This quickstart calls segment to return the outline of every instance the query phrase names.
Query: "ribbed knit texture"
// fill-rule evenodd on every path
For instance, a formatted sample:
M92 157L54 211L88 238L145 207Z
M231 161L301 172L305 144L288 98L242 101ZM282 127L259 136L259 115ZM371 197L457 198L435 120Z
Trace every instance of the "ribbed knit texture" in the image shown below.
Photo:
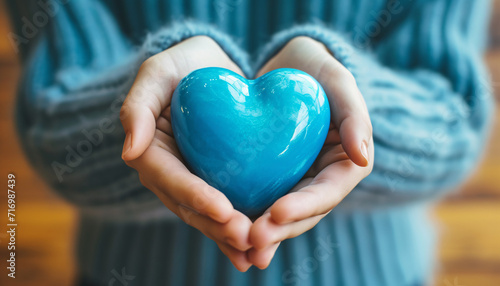
M124 267L126 274L136 276L128 285L191 285L208 286L233 285L237 286L278 285L368 285L378 286L395 285L426 285L435 265L430 259L434 250L434 233L429 229L430 221L427 216L427 209L418 206L366 212L362 211L334 211L312 230L294 239L288 240L281 244L269 268L263 271L253 267L246 273L238 272L213 241L200 234L198 230L172 220L151 220L147 223L133 225L122 222L112 222L86 216L81 223L79 244L88 246L79 249L79 254L82 274L90 285L107 285L108 281L114 277L111 271L116 270L119 274Z
M110 271L127 265L127 274L135 275L134 285L207 285L210 275L238 282L225 285L280 285L263 281L286 282L285 270L314 256L313 246L317 238L333 235L339 248L304 279L299 279L303 285L418 285L429 277L432 266L432 230L425 217L425 208L420 204L443 194L463 181L477 162L487 135L493 106L487 76L480 57L484 48L489 4L488 0L353 0L349 1L303 0L197 0L179 1L60 0L53 17L25 42L18 46L25 70L19 89L16 120L23 147L34 167L58 193L82 209L82 219L79 244L79 263L84 279L106 285L111 277ZM324 43L336 58L352 72L366 101L374 127L375 161L373 173L359 184L336 210L310 232L283 244L269 270L239 274L205 237L176 220L152 193L141 186L136 172L125 165L120 157L124 134L118 119L119 109L144 59L194 35L207 35L215 39L225 51L250 77L292 38L301 35L312 37ZM15 33L22 37L27 22L44 9L38 4L48 2L7 0ZM79 159L69 154L78 150L85 154ZM183 284L175 279L194 279Z

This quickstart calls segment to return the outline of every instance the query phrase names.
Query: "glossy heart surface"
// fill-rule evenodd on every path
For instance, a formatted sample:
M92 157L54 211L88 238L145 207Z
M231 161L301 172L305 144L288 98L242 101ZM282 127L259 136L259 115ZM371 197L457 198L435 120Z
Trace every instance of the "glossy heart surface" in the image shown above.
M188 168L195 174L225 194L235 208L250 217L261 214L279 198L287 193L305 174L319 154L328 133L330 120L330 108L324 90L314 78L302 71L291 69L280 69L272 71L254 80L248 80L234 72L221 68L204 68L192 72L180 81L173 95L171 103L171 120L175 140Z

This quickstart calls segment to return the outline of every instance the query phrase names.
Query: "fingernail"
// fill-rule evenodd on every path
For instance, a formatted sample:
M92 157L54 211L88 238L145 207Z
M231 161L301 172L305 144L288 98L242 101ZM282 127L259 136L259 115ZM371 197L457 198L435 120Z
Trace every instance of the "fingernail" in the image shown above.
M131 148L131 134L129 133L127 133L126 136L123 148L122 155L122 160L127 153L128 153Z
M366 141L363 141L361 145L360 151L361 149L361 154L362 154L366 161L365 165L368 165L368 154L367 145Z

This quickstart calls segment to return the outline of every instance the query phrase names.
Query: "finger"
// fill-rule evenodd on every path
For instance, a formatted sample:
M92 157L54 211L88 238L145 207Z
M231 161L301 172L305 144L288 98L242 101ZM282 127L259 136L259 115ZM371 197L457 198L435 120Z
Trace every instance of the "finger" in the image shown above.
M347 160L351 160L345 152L340 142L335 144L330 144L328 141L328 137L335 132L330 132L327 137L327 139L322 149L313 164L306 173L306 176L313 178L317 176L320 172L328 166L335 162Z
M152 141L154 134L155 123L161 113L170 103L172 94L180 80L194 70L206 67L220 67L229 69L243 76L243 72L223 51L215 41L205 36L197 36L186 40L179 44L146 60L141 66L133 85L122 107L121 120L126 134L126 138L122 154L123 160L132 160L140 156L146 149Z
M172 138L174 137L172 129L171 124L168 120L162 117L160 117L157 121L156 125L157 123L156 129L162 132Z
M184 220L183 221L201 231L207 237L219 243L219 242L227 244L240 251L246 251L252 247L249 241L249 234L252 223L249 218L240 212L234 211L229 221L225 223L220 223L215 221L208 217L201 215L194 211L180 204L178 212L179 217ZM167 198L167 204L170 203ZM175 205L171 207L175 209Z
M248 244L248 230L241 231L241 220L235 219L233 224L240 226L235 230L235 234L241 237L245 232L247 236L243 239L244 243L239 242L240 245L246 244L246 247L239 247L232 241L240 241L237 239L229 239L217 237L217 229L223 229L224 225L214 221L209 218L202 216L190 209L180 205L176 205L168 196L160 194L159 198L162 202L186 223L191 226L201 231L206 236L216 242L219 248L230 260L233 265L241 272L246 272L252 264L248 260L246 252L249 249ZM228 241L230 242L224 242L224 240ZM244 216L241 212L240 215Z
M263 215L255 222L250 231L250 239L251 243L255 249L260 250L267 248L276 243L298 236L314 227L325 215L325 214L307 218L303 220L284 224L280 224L274 221L270 213Z
M120 118L126 134L126 138L122 154L123 160L132 160L137 158L144 152L151 142L155 133L156 122L159 117L161 112L170 104L171 96L176 84L179 80L176 72L173 67L175 66L167 55L152 57L144 62L139 71L132 87L121 109Z
M178 158L173 154L158 146L154 143L138 159L127 162L130 166L140 171L141 180L143 184L157 194L162 193L169 196L178 204L184 205L223 224L231 218L234 208L226 196L216 189L212 187L200 178L192 174ZM162 142L157 143L162 145Z
M279 199L271 206L270 213L274 221L280 224L284 224L296 221L299 221L327 213L340 203L351 190L365 177L369 174L371 168L365 168L357 166L350 160L344 160L329 165L325 168L312 180L310 184L295 192L290 193Z
M345 151L351 160L358 165L363 167L368 166L374 155L369 153L369 146L372 136L372 128L370 119L364 99L358 88L355 80L351 73L341 64L337 60L330 56L323 61L316 78L323 87L328 98L332 116L332 120L339 130L342 145Z
M248 259L251 263L257 267L262 270L268 267L270 264L280 244L280 242L278 242L266 248L259 250L253 248L248 251Z
M229 245L222 243L217 243L218 246L221 251L227 256L238 271L242 272L246 272L252 265L250 261L249 261L247 257L247 253L245 252L240 251L234 248Z

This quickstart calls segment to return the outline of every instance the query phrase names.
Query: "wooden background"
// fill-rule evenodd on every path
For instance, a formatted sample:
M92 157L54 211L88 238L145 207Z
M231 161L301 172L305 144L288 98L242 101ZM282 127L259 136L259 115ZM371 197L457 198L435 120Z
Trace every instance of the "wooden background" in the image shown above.
M75 264L73 260L73 246L76 214L73 208L52 193L32 171L21 154L12 125L13 114L12 109L16 84L20 71L14 52L7 39L8 25L2 4L0 4L0 129L0 177L6 182L8 173L15 172L17 179L17 220L19 225L17 232L17 277L14 282L6 277L5 259L7 255L5 228L6 198L4 191L0 200L0 285L31 285L35 286L52 285L71 285L75 272ZM434 285L454 286L470 286L474 285L487 286L500 286L500 118L497 114L493 135L484 160L474 176L458 191L439 204L434 213L437 222L440 227L441 237L438 254L439 264L434 281ZM491 69L497 101L500 102L500 0L496 0L493 19L491 26L491 45L485 60ZM497 113L500 113L500 104L497 102Z

